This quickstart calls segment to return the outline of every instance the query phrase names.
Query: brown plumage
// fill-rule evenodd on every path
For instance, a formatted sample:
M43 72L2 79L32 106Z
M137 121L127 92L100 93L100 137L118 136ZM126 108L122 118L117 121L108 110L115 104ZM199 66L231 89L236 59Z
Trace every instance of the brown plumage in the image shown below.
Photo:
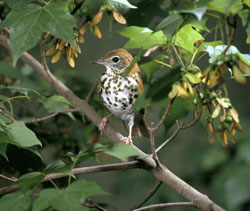
M128 130L129 134L123 141L126 143L132 143L132 135L138 134L139 136L147 133L145 131L141 133L140 127L134 126L134 123L138 123L143 124L147 132L147 127L143 119L145 115L145 111L139 112L138 115L135 115L135 111L133 111L132 107L138 97L144 90L143 83L141 78L139 74L140 70L137 63L134 64L127 76L124 76L124 74L129 67L133 59L132 55L127 51L121 48L117 49L109 52L102 58L94 62L95 63L104 65L106 68L106 72L101 76L98 91L101 101L104 105L111 113L125 121L128 125ZM100 125L99 130L102 131L107 121L105 117ZM135 116L141 118L141 120L135 120Z

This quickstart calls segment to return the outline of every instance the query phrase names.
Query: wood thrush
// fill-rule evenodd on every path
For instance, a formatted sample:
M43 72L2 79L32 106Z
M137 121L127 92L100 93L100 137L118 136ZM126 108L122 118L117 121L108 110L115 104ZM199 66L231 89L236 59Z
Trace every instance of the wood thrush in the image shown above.
M148 131L146 123L143 118L145 114L144 109L136 115L132 107L138 97L144 90L143 83L141 78L139 74L140 70L137 63L134 64L127 76L124 76L124 74L129 67L133 59L132 55L127 51L121 48L108 52L105 56L92 63L103 64L106 68L106 72L101 76L98 91L101 101L104 105L111 113L108 117L112 115L112 114L120 118L125 121L128 125L128 130L129 136L121 140L127 144L132 143L132 132L134 136L141 136L143 135L148 137ZM99 127L99 129L101 132L104 128L107 121L107 117L104 117ZM134 125L134 123L143 124L145 125ZM140 118L135 120L135 116Z

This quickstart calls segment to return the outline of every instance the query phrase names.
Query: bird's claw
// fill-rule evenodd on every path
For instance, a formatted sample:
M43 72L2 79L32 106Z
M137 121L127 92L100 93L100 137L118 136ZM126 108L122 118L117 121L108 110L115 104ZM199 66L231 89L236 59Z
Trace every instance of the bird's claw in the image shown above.
M103 131L107 122L108 121L106 117L104 117L99 125L99 127L98 128L102 136L102 131Z
M120 139L122 140L121 141L126 144L132 144L133 142L131 137L124 137Z

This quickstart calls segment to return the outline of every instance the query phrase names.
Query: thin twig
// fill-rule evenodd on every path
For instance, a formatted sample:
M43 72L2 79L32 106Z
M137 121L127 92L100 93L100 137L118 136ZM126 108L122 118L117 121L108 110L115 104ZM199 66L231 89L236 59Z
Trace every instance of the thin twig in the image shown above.
M71 15L73 15L80 9L82 5L85 1L86 0L83 0L77 4L76 5L74 9L72 10Z
M7 123L5 124L16 122L16 120L11 116L6 113L1 109L0 108L0 113L1 113L6 117L12 121Z
M134 209L138 209L139 208L144 204L155 194L162 184L162 181L157 181L157 182L154 186L149 192L147 196L146 196L144 200L137 205L136 205Z
M192 202L173 202L171 203L167 203L157 204L146 206L138 209L132 210L135 211L150 210L152 210L156 208L170 207L183 206L191 206L196 207L194 203Z
M155 46L151 48L146 51L143 56L146 57L153 53L154 52L159 48L159 46Z
M85 99L86 102L88 103L91 97L97 86L99 82L99 80L98 78L91 88Z
M161 119L157 125L156 126L155 128L154 126L153 134L155 134L159 129L163 123L166 119L167 115L168 115L173 104L176 98L174 98L176 97L172 98L168 104L168 105Z
M177 120L177 126L178 124L177 128L171 136L165 141L156 149L156 153L160 151L163 147L176 137L181 130L183 129L183 124L185 123L181 122L180 125Z
M47 116L31 120L20 120L16 122L22 122L26 124L36 123L39 122L47 120L61 113L74 112L80 112L76 109L67 109L63 110L60 110L56 111L53 113Z
M46 57L44 49L44 46L46 42L46 39L42 38L41 42L40 43L40 51L42 63L43 66L45 71L48 72L49 72L49 69L47 64Z
M231 35L226 48L223 53L225 55L228 50L232 44L235 37L235 34L237 25L238 15L236 15L232 18L234 18L234 20L233 24L230 23L229 18L229 16L227 21L230 26L232 26L232 28Z
M87 202L85 202L85 206L89 207L90 208L96 208L97 210L104 211L108 211L96 203L91 199L87 199Z
M8 177L1 174L0 173L0 178L1 178L8 181L14 182L18 181L18 179L14 177Z
M156 152L155 148L154 133L154 126L153 122L151 122L151 126L149 130L150 134L150 140L152 153L152 157L156 163L158 167L160 164L159 159Z
M77 175L81 174L85 174L94 173L111 171L120 170L124 170L138 168L138 161L129 161L131 162L122 163L108 164L96 166L85 167L79 168L75 168L72 170L72 174ZM60 173L54 173L46 176L42 181L43 182L49 181L60 178L68 176L68 174ZM0 194L6 194L6 193L15 191L19 189L19 187L18 185L14 185L9 187L0 188Z

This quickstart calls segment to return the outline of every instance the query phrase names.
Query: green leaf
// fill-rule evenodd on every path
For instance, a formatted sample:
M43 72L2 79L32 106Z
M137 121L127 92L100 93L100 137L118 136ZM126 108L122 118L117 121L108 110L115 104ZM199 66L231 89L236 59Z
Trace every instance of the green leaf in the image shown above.
M51 206L52 202L53 201L55 197L61 193L61 190L56 189L52 188L49 188L41 190L39 195L35 201L34 202L33 206L32 211L42 211Z
M15 0L4 0L9 7L12 8L19 8L28 3L29 2L31 1L29 0L17 0L19 1Z
M184 25L190 24L191 25L198 31L202 31L203 30L210 33L210 31L207 27L206 25L208 18L209 17L203 17L201 21L197 20L198 19L192 16L188 16L186 17L185 18L183 24Z
M56 161L48 165L44 171L45 174L58 173L63 173L71 176L75 178L75 176L73 175L71 166L66 166L66 165L63 161L59 160Z
M197 8L188 10L182 10L179 12L184 13L189 13L195 15L199 22L200 20L201 22L203 15L204 15L206 11L206 7L201 7Z
M22 54L24 52L34 47L38 43L41 38L42 32L48 32L52 35L60 39L63 39L67 41L72 45L75 46L74 41L75 36L73 30L76 22L74 17L69 13L67 3L66 1L62 1L54 2L53 1L43 6L36 4L26 4L21 7L17 8L13 8L4 21L0 25L1 28L6 27L10 27L10 46L12 51L13 59L13 64L15 65L17 60Z
M179 46L184 49L192 53L194 52L194 45L195 41L199 40L203 40L204 39L201 34L196 31L192 28L191 24L188 24L184 26L176 33L174 40L175 40L175 45Z
M64 191L55 189L45 189L40 192L40 196L35 200L33 208L33 211L38 211L43 210L51 206L55 209L57 210L64 211L74 211L87 210L82 205L84 201L87 197L100 195L104 195L108 194L108 193L102 190L95 182L91 182L85 181L81 179L79 179L74 182L67 188Z
M168 115L168 116L165 121L164 124L167 130L174 124L175 124L176 120L177 120L181 119L185 117L189 114L190 110L194 109L194 105L188 100L181 98L177 98L174 103ZM162 103L163 107L160 113L160 115L161 117L165 110L169 102L169 100L166 100L166 101Z
M54 96L52 96L48 98L48 99L43 102L44 107L49 111L55 111L59 110L68 109L71 105L71 103L62 96L56 95Z
M38 184L41 183L41 182L45 176L45 175L40 172L30 172L32 173L28 173L21 176L17 183L22 189L28 189L32 188Z
M115 143L111 149L109 149L106 151L104 153L115 157L120 159L127 158L131 156L137 155L141 155L140 153L129 145L121 143Z
M209 2L208 5L207 9L209 10L213 10L227 15L231 13L234 14L235 14L240 10L242 9L242 5L241 0L226 0L228 1L222 0L213 0Z
M2 155L6 160L7 162L8 160L8 158L6 152L8 144L4 143L0 143L0 155ZM2 138L1 135L1 131L0 134L0 140Z
M171 14L165 18L157 25L156 30L163 30L168 39L171 39L172 36L176 31L180 25L183 21L183 19L178 13L175 13Z
M236 167L233 171L234 173L229 175L229 176L224 182L225 191L224 192L226 200L228 207L233 208L234 208L246 202L250 199L250 194L249 190L250 186L250 179L249 181L250 170L249 165L243 165Z
M172 89L172 87L173 83L180 79L181 75L180 76L181 70L181 68L180 67L176 67L172 69L171 68L170 72L164 75L157 79L151 84L150 85L147 92L146 93L146 98L150 98L153 103L156 102L160 102L165 99L168 98L168 94Z
M131 4L126 0L108 0L109 3L115 7L117 7L117 4L121 5L126 8L129 8L136 9L137 7Z
M131 26L129 27L124 28L118 32L121 35L130 39L125 45L124 48L128 49L139 48L144 49L148 49L154 46L158 45L162 45L166 43L167 39L163 32L161 31L153 32L151 29L143 27Z
M16 192L8 194L7 194L3 196L0 200L0 205L1 211L25 211L29 210L30 204L30 199L28 195L21 192Z
M6 141L0 140L3 141L3 142L13 144L20 147L29 147L33 146L38 145L42 146L41 142L38 140L34 132L25 126L25 124L21 122L17 122L10 124L6 129L5 127L5 132L8 134L9 138L9 140L4 140Z
M101 195L105 195L109 194L109 193L105 191L95 182L90 181L86 181L82 179L77 179L79 180L74 181L66 190L67 193L70 194L81 201L89 197L91 197Z
M239 13L240 19L241 17L242 24L246 31L249 36L250 34L250 24L249 20L250 14L250 10L248 9L243 9L245 10L241 10Z
M154 72L155 72L162 67L163 67L163 65L154 61L154 60L151 61L140 65L140 68L146 73L147 79L148 80L150 80L151 77ZM156 58L156 59L163 62L163 59L167 57L163 55Z
M200 83L201 79L194 74L188 73L187 73L183 76L186 77L191 83L196 84Z

